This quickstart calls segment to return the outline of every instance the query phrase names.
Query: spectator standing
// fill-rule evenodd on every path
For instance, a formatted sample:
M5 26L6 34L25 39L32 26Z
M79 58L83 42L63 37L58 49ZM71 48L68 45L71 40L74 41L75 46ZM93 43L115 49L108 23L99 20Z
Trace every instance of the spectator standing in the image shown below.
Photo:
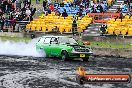
M12 31L16 30L15 29L16 23L16 18L14 16L11 20L11 24L13 27L12 26Z
M51 14L51 11L49 7L47 10L48 14Z
M3 14L2 10L0 8L0 16L4 15Z
M58 10L58 8L55 12L56 17L57 16L60 16L61 14Z
M20 0L16 0L16 8L17 8L21 9L21 5L22 1Z
M73 17L72 30L72 32L73 36L74 36L77 29L77 26L76 19L77 18Z
M28 0L29 7L31 4L31 0Z
M124 8L123 7L123 2L120 6L120 9Z
M47 0L49 5L50 3L51 5L52 0Z
M4 1L3 2L3 10L5 14L7 12L8 2L6 0Z
M102 37L106 32L105 27L105 26L106 25L102 25L100 29Z
M27 8L25 14L26 12L26 16L25 20L30 21L31 12L29 8Z
M51 3L49 6L49 9L52 11L54 11L54 7Z
M45 10L46 9L47 1L48 0L44 0L43 3L43 9Z
M31 12L29 8L27 8L26 11L26 15L29 16L31 15Z
M2 16L0 16L0 31L3 31L4 23L4 18L3 20Z
M97 11L98 9L101 14L103 12L103 8L100 4L96 7L97 9Z
M36 8L34 8L33 4L31 8L30 7L31 15L32 16L35 14L36 10Z
M19 18L20 12L19 7L16 11L15 15L17 20L18 16Z
M65 20L65 17L69 16L68 15L65 9L64 8L64 13L63 11L62 15L64 18Z
M120 11L120 15L119 18L121 19L121 23L123 18L123 13L121 12Z

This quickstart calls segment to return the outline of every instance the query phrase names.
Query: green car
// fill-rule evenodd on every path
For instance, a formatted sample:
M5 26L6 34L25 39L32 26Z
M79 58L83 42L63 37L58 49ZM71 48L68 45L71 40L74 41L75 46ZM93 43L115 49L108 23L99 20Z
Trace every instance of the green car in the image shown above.
M85 61L88 61L89 57L92 53L91 49L83 45L80 45L74 38L67 36L43 36L43 38L42 36L36 44L36 48L37 50L41 50L45 52L46 53L46 57L59 57L63 60L65 61L68 60L75 58L82 58L84 62Z

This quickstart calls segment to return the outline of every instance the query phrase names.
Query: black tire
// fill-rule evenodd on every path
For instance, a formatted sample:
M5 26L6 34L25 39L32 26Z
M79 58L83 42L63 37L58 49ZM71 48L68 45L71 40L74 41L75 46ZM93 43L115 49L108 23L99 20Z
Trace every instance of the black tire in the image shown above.
M68 55L67 51L62 51L61 55L62 55L61 59L63 60L61 61L67 61L69 56Z
M37 52L43 56L44 57L46 57L46 55L43 49L44 48L39 48L41 49L37 49Z
M88 60L89 62L89 57L85 58L83 58L83 61L87 62Z

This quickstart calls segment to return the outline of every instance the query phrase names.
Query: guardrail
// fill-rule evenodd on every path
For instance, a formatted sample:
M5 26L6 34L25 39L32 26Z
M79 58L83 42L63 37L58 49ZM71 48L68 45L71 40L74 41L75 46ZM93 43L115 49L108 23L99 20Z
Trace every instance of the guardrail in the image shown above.
M121 13L89 13L89 16L93 18L93 22L104 23L108 21L110 17L111 18L119 18L120 14Z

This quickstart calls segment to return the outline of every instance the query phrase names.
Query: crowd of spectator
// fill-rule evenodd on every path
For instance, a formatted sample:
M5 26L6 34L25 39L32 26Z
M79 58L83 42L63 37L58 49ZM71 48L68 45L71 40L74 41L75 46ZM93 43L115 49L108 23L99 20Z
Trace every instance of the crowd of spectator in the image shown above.
M71 11L69 10L74 8L74 12L75 14L73 15L79 15L77 16L82 17L86 14L90 12L93 13L101 13L106 12L109 7L107 1L105 0L97 0L97 2L95 2L91 0L72 0L72 2L66 2L68 3L61 2L63 3L57 3L57 1L54 5L49 3L47 0L43 0L43 8L44 12L46 15L52 13L50 12L54 11L58 17L59 16L62 14L63 17L66 17L70 14L67 12ZM61 7L63 8L63 9L62 10L64 11L60 11L59 7L60 8ZM66 9L64 8L65 6L66 5Z
M9 29L11 30L9 31L18 31L17 29L15 30L16 22L19 21L29 21L33 20L33 15L35 14L36 8L34 8L31 4L31 0L0 0L0 30L1 32L6 30L2 30L7 28L3 28L6 27Z
M31 21L33 20L33 16L35 13L36 9L31 3L32 0L0 0L0 31L3 31L4 26L11 28L13 32L15 30L16 22L17 21ZM67 4L68 7L73 8L74 8L74 12L77 12L73 15L77 16L82 17L86 14L90 12L91 13L102 13L106 12L109 7L107 0L97 0L94 2L95 0L72 0L72 2L63 3L65 2L60 3L56 2L59 0L56 0L56 1L55 4L54 4L51 3L51 0L43 0L43 10L45 14L45 15L50 14L53 10L57 16L58 16L62 15L64 18L68 16L69 15L68 11L70 10L64 8L62 12L60 12L59 7L63 7ZM132 6L132 0L124 0L124 3L121 4L117 11L118 12L127 12L127 11L131 12ZM38 4L40 0L36 0L36 4ZM55 6L56 3L59 6ZM131 13L130 14L131 16Z
M124 1L120 6L118 9L122 12L127 13L125 12L130 12L132 8L132 0L124 0Z

